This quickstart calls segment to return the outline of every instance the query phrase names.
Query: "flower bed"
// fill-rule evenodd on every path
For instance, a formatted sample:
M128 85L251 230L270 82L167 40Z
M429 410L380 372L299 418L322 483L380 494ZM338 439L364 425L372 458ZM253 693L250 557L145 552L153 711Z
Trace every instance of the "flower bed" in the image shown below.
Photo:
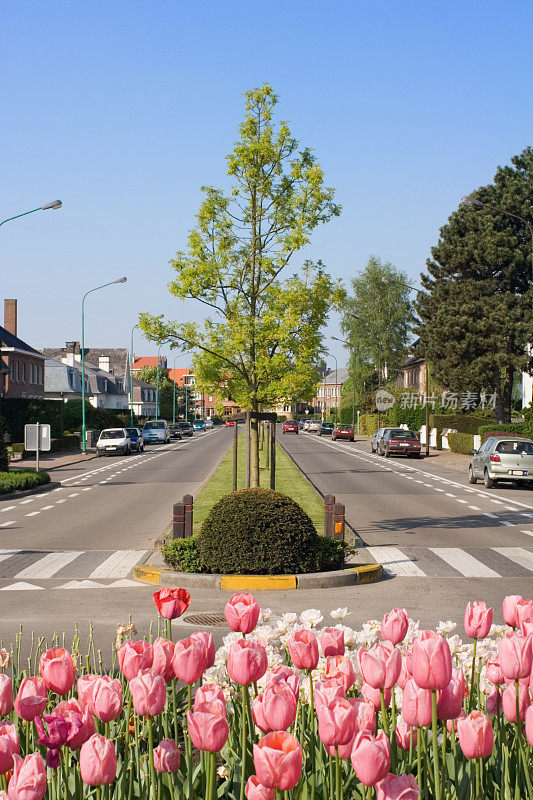
M31 488L51 482L49 473L42 471L37 472L28 470L12 470L8 472L0 472L0 495Z
M334 625L323 626L323 615L317 609L275 617L249 594L233 595L224 611L231 631L217 652L210 633L199 632L173 643L171 621L185 612L191 599L185 590L162 589L153 595L159 614L157 639L134 640L134 624L118 626L112 664L106 673L92 637L85 651L76 637L69 652L58 644L45 652L36 636L26 665L21 662L21 639L0 654L0 795L11 800L60 800L145 798L155 800L232 798L238 800L346 800L354 798L385 800L414 800L422 793L424 800L533 798L533 602L513 595L503 601L504 626L492 625L492 611L480 601L467 606L464 621L466 642L455 633L455 622L438 623L435 631L422 631L403 609L394 609L380 621L370 620L357 632L345 624L348 609L333 610Z

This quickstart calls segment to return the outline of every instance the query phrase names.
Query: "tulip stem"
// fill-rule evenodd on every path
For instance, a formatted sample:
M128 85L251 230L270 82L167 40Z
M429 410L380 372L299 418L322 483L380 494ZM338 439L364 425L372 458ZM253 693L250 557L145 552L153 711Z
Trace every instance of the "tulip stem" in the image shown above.
M328 756L329 764L329 790L330 800L334 800L335 795L334 784L335 780L334 767L334 758L330 755Z
M314 800L315 796L316 766L316 750L315 720L314 697L314 689L313 684L312 671L308 669L308 673L310 685L310 705L309 709L311 718L311 771L310 800Z
M187 727L186 746L186 751L187 755L186 764L188 783L188 800L192 800L193 794L193 776L192 753L192 742L188 728ZM187 688L188 692L188 711L192 711L192 684L188 684Z
M471 674L470 690L468 700L468 709L467 713L469 714L471 710L472 706L473 698L473 693L475 680L476 670L476 662L477 642L477 638L474 639Z
M418 784L421 789L422 787L422 765L421 761L422 735L421 727L417 727L417 774Z
M241 729L241 775L240 800L244 800L245 794L246 777L247 745L247 703L248 687L243 685L242 688L242 706Z
M339 756L338 749L338 745L335 748L335 756L336 778L336 800L342 800L343 796L342 774L341 767L341 760Z
M387 711L385 701L384 689L380 687L380 699L381 705L382 723L385 733L389 738L390 731Z
M150 782L151 784L150 793L151 798L155 796L156 784L156 780L154 763L153 744L153 717L147 717L148 727L148 740L149 762Z
M437 734L437 694L434 688L432 691L432 733L433 755L433 761L435 792L435 800L441 800L440 770L439 765L438 732Z

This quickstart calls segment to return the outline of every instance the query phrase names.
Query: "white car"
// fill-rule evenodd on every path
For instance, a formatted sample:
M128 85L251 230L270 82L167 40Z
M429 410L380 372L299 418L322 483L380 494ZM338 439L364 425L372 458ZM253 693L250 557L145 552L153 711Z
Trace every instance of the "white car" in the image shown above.
M317 433L320 427L321 421L317 419L311 419L308 421L308 425L307 429L310 433L311 432Z
M206 429L211 429L214 427L214 423L213 422L210 418L206 418L204 421Z
M126 428L112 428L102 430L96 445L97 454L99 457L108 454L121 454L126 455L131 453L131 442L128 434Z

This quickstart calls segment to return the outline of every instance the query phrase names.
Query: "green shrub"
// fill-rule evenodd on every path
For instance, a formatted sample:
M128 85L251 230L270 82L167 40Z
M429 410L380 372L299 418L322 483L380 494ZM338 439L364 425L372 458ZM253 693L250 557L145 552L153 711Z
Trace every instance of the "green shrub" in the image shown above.
M478 429L478 433L482 438L482 442L490 436L496 436L502 433L508 433L520 435L526 435L524 429L524 423L508 423L510 424L486 425L480 425Z
M459 433L478 434L478 429L480 425L488 425L487 417L477 416L473 414L435 414L431 413L429 417L430 427L441 431L446 428L451 429L456 429Z
M16 491L32 488L39 485L45 484L50 482L50 477L48 473L40 471L39 472L18 470L13 470L9 472L0 472L0 495Z
M360 417L360 434L371 435L377 432L378 426L378 418L377 414L361 414Z
M178 571L193 573L198 573L204 571L201 567L199 556L199 536L193 536L184 538L171 540L166 544L162 550L164 561Z
M467 433L459 433L449 433L447 438L451 451L457 453L470 454L470 451L474 449L474 435Z
M218 415L213 415L212 414L211 419L214 425L221 425L222 423L222 417Z
M68 434L60 437L51 439L50 450L45 452L60 452L64 450L77 449L80 447L80 438L78 434ZM14 452L22 454L22 458L30 458L35 457L35 451L26 451L23 442L19 443L14 443L12 446ZM40 451L41 453L46 451Z
M230 493L219 500L213 507L203 523L200 532L200 561L210 573L284 574L314 571L318 535L312 521L296 502L287 496L269 489L253 488Z
M348 545L341 540L330 538L319 534L315 552L315 572L342 569L348 552L350 549Z

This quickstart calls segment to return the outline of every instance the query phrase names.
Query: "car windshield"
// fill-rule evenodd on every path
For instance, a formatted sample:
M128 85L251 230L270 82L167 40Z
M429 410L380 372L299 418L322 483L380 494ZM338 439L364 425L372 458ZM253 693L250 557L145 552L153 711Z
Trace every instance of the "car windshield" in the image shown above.
M332 429L334 428L334 424L332 423L322 423L321 427L328 429Z
M147 430L160 429L164 429L165 425L164 421L154 420L156 421L146 422L144 425L144 429Z
M496 452L504 454L520 454L533 455L533 442L511 440L511 441L500 442L495 449Z
M344 431L352 431L352 427L348 425L338 425L337 428L337 430Z
M124 438L125 434L123 429L111 429L105 430L100 434L100 439L120 439Z
M139 434L136 428L127 428L126 431L128 434L128 435L137 437Z
M179 422L181 423L177 423L177 427L184 428L188 428L190 427L190 423L186 422Z
M416 434L411 431L402 429L392 430L386 433L387 438L392 439L417 439Z

